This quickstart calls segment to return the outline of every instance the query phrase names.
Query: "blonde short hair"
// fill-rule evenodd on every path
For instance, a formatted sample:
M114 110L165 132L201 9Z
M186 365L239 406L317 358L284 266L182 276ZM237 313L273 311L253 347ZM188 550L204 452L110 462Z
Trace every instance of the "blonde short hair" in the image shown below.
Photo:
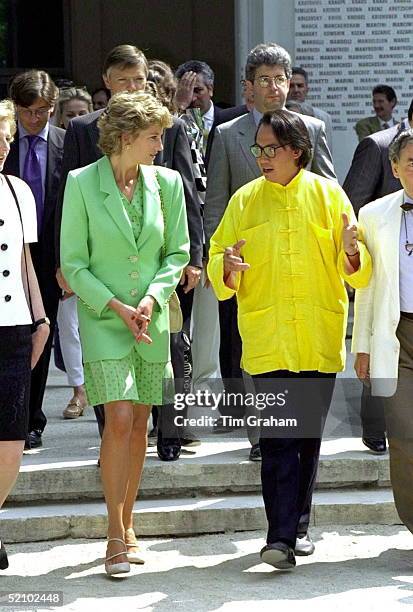
M170 112L153 95L143 92L121 92L111 97L107 107L98 120L99 134L99 147L104 154L108 156L121 153L122 144L121 139L123 133L137 136L139 132L153 125L158 125L164 129L172 126L173 121Z
M15 110L14 105L12 101L8 99L0 100L0 121L6 121L9 125L11 134L13 137L16 132Z
M59 97L57 101L55 109L54 118L55 125L59 127L63 127L63 123L62 118L65 103L66 103L74 99L80 100L86 103L88 108L88 112L91 113L93 110L92 98L86 88L73 86L74 87L62 88L60 90Z

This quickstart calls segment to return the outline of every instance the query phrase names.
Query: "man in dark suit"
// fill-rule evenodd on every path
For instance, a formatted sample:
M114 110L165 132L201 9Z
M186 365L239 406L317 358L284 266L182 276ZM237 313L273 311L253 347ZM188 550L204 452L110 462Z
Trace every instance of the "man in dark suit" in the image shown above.
M183 317L187 317L192 304L192 290L199 281L202 267L202 228L201 205L196 188L192 167L190 147L183 122L176 119L172 127L164 131L163 149L154 160L155 165L162 165L179 171L183 182L190 239L190 262L184 271L183 284L179 287ZM69 171L92 163L101 157L102 153L98 147L99 131L97 122L104 109L82 116L71 121L66 132L62 168L62 177L59 204L56 217L56 247L58 275L62 288L65 288L65 281L61 276L59 267L60 231L64 186ZM122 91L145 90L148 71L147 61L144 54L133 45L119 45L109 52L103 67L103 80L112 95ZM160 413L162 420L159 424L158 453L161 459L166 460L178 459L180 451L179 435L173 425L174 413L171 408L163 408ZM171 339L172 359L176 378L183 378L183 351L181 333L179 338L175 337ZM99 406L94 408L100 432L104 424L103 407ZM162 427L167 434L166 438L162 436Z
M32 190L36 201L38 228L38 242L31 245L31 253L47 317L47 319L38 324L49 324L51 328L49 338L42 355L32 373L30 399L29 432L25 448L34 448L42 445L42 433L46 425L47 420L42 408L50 358L54 327L56 319L59 296L59 289L55 276L54 224L63 150L64 130L50 124L49 120L54 108L59 92L49 75L42 71L33 70L16 75L10 87L10 96L15 104L18 124L17 132L4 167L4 173L20 177L28 183Z
M394 176L389 158L389 146L396 136L402 131L413 126L413 99L408 111L408 118L404 120L398 125L377 132L362 139L355 150L351 166L345 179L343 187L351 202L356 213L366 204L401 189L400 180ZM379 397L372 397L368 387L364 385L362 394L360 415L362 426L362 441L368 449L377 454L386 453L386 429L383 402Z
M197 168L200 178L198 184L200 198L204 201L206 184L206 171L216 126L248 112L246 105L225 109L216 106L213 102L215 76L211 67L205 62L197 60L188 60L177 68L175 74L178 84L175 100L182 117L186 121L187 131L194 142L196 149L193 153L197 162ZM207 380L212 381L219 377L219 345L220 337L218 307L218 303L205 275L194 291L194 298L192 318L192 347L193 369L193 383L196 389L199 384L204 385Z
M178 86L176 96L176 101L178 109L182 113L191 108L195 108L199 109L202 117L203 139L203 151L205 166L207 167L214 134L216 126L247 113L248 109L246 105L242 105L225 109L220 108L213 103L214 84L215 76L211 67L205 62L197 60L188 60L177 68L175 75L178 81Z

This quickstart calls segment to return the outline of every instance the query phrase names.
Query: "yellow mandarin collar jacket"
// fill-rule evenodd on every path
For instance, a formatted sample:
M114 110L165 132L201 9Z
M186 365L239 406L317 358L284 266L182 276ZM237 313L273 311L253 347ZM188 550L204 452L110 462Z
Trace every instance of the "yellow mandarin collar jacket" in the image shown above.
M240 188L231 199L221 222L212 238L209 256L208 273L218 299L225 300L237 293L238 309L238 323L243 345L241 366L250 374L259 374L275 370L337 372L345 368L345 333L347 320L348 300L344 280L356 288L367 286L371 275L371 258L364 244L359 242L361 264L358 271L349 276L344 269L345 256L342 246L343 212L355 223L354 213L346 194L336 182L321 177L302 169L286 187L261 177ZM223 279L223 251L244 238L247 242L240 253L251 269L238 274L237 291L227 288Z

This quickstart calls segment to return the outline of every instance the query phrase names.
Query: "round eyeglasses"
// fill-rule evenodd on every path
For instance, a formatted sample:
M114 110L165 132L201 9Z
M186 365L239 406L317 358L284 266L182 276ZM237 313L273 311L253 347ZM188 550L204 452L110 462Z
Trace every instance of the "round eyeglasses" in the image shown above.
M287 80L288 80L286 76L282 75L278 75L273 77L264 75L259 77L255 79L258 83L260 87L264 88L268 88L271 84L273 84L278 87L280 87L286 84Z
M280 145L269 145L262 147L256 143L250 146L250 150L253 156L258 159L264 155L269 158L274 158L276 155L276 149L282 148L286 146L291 143L287 143Z

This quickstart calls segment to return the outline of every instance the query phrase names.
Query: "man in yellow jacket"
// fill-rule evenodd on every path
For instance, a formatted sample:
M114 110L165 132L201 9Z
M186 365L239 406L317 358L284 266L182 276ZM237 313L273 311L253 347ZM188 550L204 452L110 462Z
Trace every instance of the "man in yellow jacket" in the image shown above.
M262 560L280 569L290 569L295 566L294 548L298 554L312 554L314 546L307 532L309 521L312 495L318 463L322 430L333 392L336 373L345 367L345 334L348 304L344 280L356 288L366 286L371 276L371 259L363 243L358 240L352 207L344 192L336 182L304 170L311 153L311 145L306 127L298 114L280 110L263 115L251 151L259 163L263 176L240 188L231 199L221 222L211 240L208 273L217 296L221 301L237 295L239 328L243 346L241 367L253 376L256 390L264 394L266 406L261 421L262 487L268 523L267 545L261 551ZM297 430L291 430L273 416L286 415L300 416ZM283 400L274 408L274 397ZM270 406L268 391L273 399Z

